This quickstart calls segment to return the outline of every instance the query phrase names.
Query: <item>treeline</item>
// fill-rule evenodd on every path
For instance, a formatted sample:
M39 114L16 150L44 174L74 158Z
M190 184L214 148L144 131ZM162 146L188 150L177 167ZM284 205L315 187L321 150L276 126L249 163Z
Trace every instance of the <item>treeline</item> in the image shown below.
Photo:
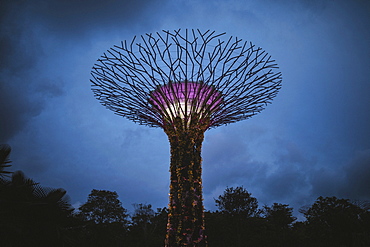
M45 246L65 247L84 246L95 247L101 246L108 247L163 247L166 233L167 215L167 208L155 209L149 204L135 204L133 213L129 214L120 201L116 192L103 190L92 190L88 197L86 202L76 209L72 208L65 190L48 188L43 187L27 177L20 171L12 173L6 170L10 165L9 157L10 147L3 144L0 148L0 246L9 247L41 247ZM293 208L286 204L276 203L259 207L257 200L243 187L225 188L224 193L214 200L218 211L205 211L205 217L209 247L291 247L361 247L370 246L370 204L365 202L352 202L347 199L341 199L334 197L320 197L311 205L300 209L306 220L298 222L293 215Z

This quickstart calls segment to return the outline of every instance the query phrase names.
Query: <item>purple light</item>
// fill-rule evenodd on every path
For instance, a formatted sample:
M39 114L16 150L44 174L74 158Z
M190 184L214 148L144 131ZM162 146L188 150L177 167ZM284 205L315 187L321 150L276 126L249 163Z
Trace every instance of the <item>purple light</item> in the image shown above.
M182 118L188 117L191 113L203 113L207 111L208 115L218 109L222 101L220 92L216 91L214 87L201 83L193 82L181 82L177 83L170 83L160 87L151 93L151 98L150 100L151 104L160 110L162 114L167 115L167 114L172 118L179 116Z

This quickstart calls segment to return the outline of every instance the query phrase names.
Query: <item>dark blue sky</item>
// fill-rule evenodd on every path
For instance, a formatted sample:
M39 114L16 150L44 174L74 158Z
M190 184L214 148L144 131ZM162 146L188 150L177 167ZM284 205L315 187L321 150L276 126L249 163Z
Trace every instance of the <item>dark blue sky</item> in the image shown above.
M186 0L124 1L113 0L101 1L72 0L56 1L27 1L14 0L1 2L0 113L0 143L8 143L12 148L13 170L23 170L26 175L45 186L66 188L73 205L83 203L92 189L104 189L117 191L124 206L130 210L133 203L151 203L155 207L165 207L168 202L169 172L169 144L163 130L138 125L114 114L99 104L90 89L90 71L96 60L108 49L122 40L131 40L133 36L163 30L186 28L210 29L250 41L266 50L277 62L283 75L282 89L271 105L251 119L207 131L203 149L203 176L205 209L215 210L213 198L221 194L227 186L243 186L259 200L260 206L276 202L289 204L297 210L302 206L311 204L319 196L333 196L362 200L370 200L370 55L370 2L365 0L342 1L314 0L290 1L286 0L240 1L233 0L205 1Z

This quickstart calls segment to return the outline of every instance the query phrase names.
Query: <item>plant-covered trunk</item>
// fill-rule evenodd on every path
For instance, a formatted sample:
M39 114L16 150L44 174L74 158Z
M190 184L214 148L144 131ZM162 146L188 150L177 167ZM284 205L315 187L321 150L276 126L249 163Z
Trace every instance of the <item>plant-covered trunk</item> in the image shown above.
M187 122L182 119L178 118L173 123L166 126L165 131L169 138L171 149L171 158L170 171L171 175L168 222L167 227L167 234L165 243L165 247L178 247L182 246L199 247L207 247L205 232L202 192L201 169L201 148L204 137L204 133L208 126L208 122L202 121Z

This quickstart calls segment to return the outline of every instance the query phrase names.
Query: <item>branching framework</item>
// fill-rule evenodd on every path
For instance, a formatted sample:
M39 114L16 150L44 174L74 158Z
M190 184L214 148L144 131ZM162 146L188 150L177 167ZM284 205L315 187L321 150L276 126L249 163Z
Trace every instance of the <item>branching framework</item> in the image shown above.
M245 42L235 37L231 37L226 40L221 40L226 33L217 34L207 31L203 33L198 30L185 30L185 34L178 29L172 33L168 31L141 36L141 42L137 43L135 37L129 44L125 41L107 51L93 68L92 90L99 101L110 110L135 122L153 127L163 127L163 117L164 111L150 103L151 93L160 87L169 83L186 81L197 82L213 86L217 91L222 93L222 102L217 110L211 114L211 128L249 118L258 113L275 97L281 85L281 73L276 71L277 65L265 51L251 43Z
M169 139L171 151L170 171L171 175L168 222L165 246L170 247L184 246L203 247L207 246L204 220L201 175L201 149L205 131L210 128L246 119L260 112L276 95L281 86L281 73L277 71L277 65L264 50L240 39L231 37L221 41L225 33L218 34L209 31L203 32L196 30L177 30L172 33L168 31L142 36L138 44L135 37L129 44L125 41L107 51L92 69L92 89L99 102L117 114L144 125L163 128Z

